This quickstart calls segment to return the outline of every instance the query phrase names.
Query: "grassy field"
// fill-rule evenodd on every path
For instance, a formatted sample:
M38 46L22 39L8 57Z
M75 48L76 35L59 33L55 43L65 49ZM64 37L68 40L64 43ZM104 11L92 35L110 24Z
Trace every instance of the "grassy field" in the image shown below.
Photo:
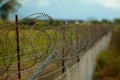
M36 67L36 65L39 65L52 51L54 47L54 49L57 48L58 50L61 43L61 34L57 29L51 28L44 28L40 29L32 28L23 28L19 27L19 33L20 53L21 71L25 69L26 70L31 68L33 69L26 72L25 70L22 74L23 76L21 78L30 76L31 75L30 73L34 73L33 72ZM9 78L12 78L12 75L13 74L18 70L17 65L18 64L17 55L16 34L15 27L3 27L5 28L0 28L0 80L5 78L6 75L11 75ZM16 78L17 78L17 74L13 77ZM14 72L11 73L11 71L12 71ZM11 79L9 80L14 80L12 79ZM28 72L29 74L28 76Z
M36 55L41 53L41 54L46 52L48 48L49 46L50 48L51 41L49 40L54 39L55 31L54 29L44 30L28 29L19 29L19 37L20 43L19 41L20 45L19 44L20 48L20 52L21 58L22 60L28 58L32 59ZM0 46L1 44L0 49L0 68L1 66L6 67L4 66L10 63L10 59L12 59L12 61L17 62L17 55L16 48L17 50L16 43L16 34L15 30L4 28L5 29L0 29Z
M113 32L110 43L109 48L105 51L101 52L101 53L97 59L97 65L94 75L94 80L120 80L120 26L116 26L113 31Z
M87 43L92 43L89 41L97 40L96 38L100 39L107 31L104 31L110 28L110 27L105 26L101 25L89 25L85 24L83 25L79 24L81 25L69 25L50 27L41 27L37 25L31 26L26 26L22 27L20 24L19 29L19 37L20 43L19 48L20 46L20 55L21 69L23 77L29 77L33 72L35 68L36 70L36 66L40 65L40 64L53 50L57 50L57 52L61 53L59 54L61 57L62 53L64 47L64 55L69 56L76 55L74 54L78 47L79 46L83 47L84 48L88 48ZM17 57L17 51L16 35L15 26L11 27L9 26L1 28L0 26L0 77L1 77L1 75L5 78L7 76L13 76L13 78L14 78L13 72L17 71L17 62L18 64ZM17 79L17 73L15 76L16 76ZM59 64L60 66L62 65L60 64ZM25 70L25 71L22 70L26 69ZM30 69L29 70L29 71L26 70ZM10 80L14 80L12 79L10 79ZM0 78L1 79L4 79L2 78ZM98 34L95 34L96 33Z

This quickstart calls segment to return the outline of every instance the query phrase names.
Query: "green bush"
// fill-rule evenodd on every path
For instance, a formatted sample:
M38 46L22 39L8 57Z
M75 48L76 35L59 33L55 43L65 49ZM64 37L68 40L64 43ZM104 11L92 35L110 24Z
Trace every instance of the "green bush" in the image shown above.
M100 53L100 54L97 59L97 64L96 69L94 75L94 80L109 80L110 77L111 79L112 80L120 80L120 27L118 26L119 27L115 27L114 31L113 29L113 33L112 35L110 44L109 48L105 51Z

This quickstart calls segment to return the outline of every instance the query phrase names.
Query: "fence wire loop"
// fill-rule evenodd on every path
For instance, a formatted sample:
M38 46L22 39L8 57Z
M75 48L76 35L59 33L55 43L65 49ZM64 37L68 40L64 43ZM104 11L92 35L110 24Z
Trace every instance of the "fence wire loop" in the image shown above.
M0 80L15 80L19 79L24 80L54 80L60 76L60 75L65 73L66 69L70 68L71 66L80 61L81 57L85 54L81 53L81 52L86 50L92 46L96 42L101 39L104 35L108 34L112 30L112 26L108 25L84 25L64 24L60 24L56 25L55 20L47 14L43 13L36 13L31 15L30 15L21 20L18 20L18 21L17 25L18 29L16 29L16 24L15 22L11 22L8 24L0 25ZM16 30L19 35L17 35L17 41L16 40ZM64 80L64 77L67 75L63 75L63 79ZM41 70L37 71L36 70L40 68L40 69ZM17 57L19 54L19 60ZM19 44L15 43L18 42L19 40ZM19 73L19 77L18 79L18 75ZM53 56L49 56L52 55L53 53ZM60 79L57 80L61 80L61 77Z

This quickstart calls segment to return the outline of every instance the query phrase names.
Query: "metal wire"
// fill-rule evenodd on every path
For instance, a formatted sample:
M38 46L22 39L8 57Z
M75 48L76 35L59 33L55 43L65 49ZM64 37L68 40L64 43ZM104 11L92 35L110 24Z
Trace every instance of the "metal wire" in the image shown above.
M30 15L21 20L19 20L18 29L19 27L20 53L20 57L21 69L20 68L21 75L21 80L28 80L39 66L45 64L50 64L49 65L43 68L42 72L37 75L36 74L35 80L53 80L59 77L61 73L64 77L63 80L65 80L65 73L66 72L62 73L62 69L67 67L68 68L69 68L76 63L77 63L77 59L79 61L84 54L83 52L87 50L89 48L94 45L94 43L101 39L104 35L108 34L112 29L112 26L108 25L75 25L73 26L69 24L65 25L64 24L52 26L51 22L54 22L53 18L52 18L48 15L44 13L37 13ZM18 61L17 60L16 47L17 47L16 43L15 28L15 22L14 24L13 22L8 24L0 25L0 80L17 80L17 73L18 75L17 65ZM57 51L57 55L52 59L51 60L44 63L44 60L55 50ZM64 61L64 65L60 65L63 63L61 63L62 59ZM64 49L64 53L63 55L63 51ZM49 78L51 75L51 79ZM54 67L53 68L53 69L50 68Z

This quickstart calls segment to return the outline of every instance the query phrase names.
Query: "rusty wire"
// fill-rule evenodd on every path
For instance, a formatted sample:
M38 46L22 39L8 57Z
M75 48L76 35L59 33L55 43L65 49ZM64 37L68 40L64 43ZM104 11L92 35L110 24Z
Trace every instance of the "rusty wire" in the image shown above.
M73 65L79 61L84 54L80 52L83 52L89 48L94 45L94 43L101 39L101 38L112 30L112 27L108 25L74 25L74 26L67 24L69 25L60 24L62 25L57 25L53 26L51 22L55 21L48 15L44 13L37 13L30 15L19 21L18 27L19 27L20 52L20 56L21 70L20 68L21 76L21 80L25 80L30 79L30 77L34 74L36 69L41 65L46 64L50 64L44 68L42 72L37 74L34 80L53 80L57 78L58 78L61 74L65 76L65 70L63 74L62 70L64 68L69 68ZM17 75L18 73L17 66L18 60L17 62L16 46L15 25L16 27L15 23L9 23L11 24L0 25L0 79L5 80L16 80L18 79ZM57 51L57 55L52 59L51 60L44 63L44 60L55 50ZM60 65L63 63L61 63L62 59L64 61L64 65ZM52 65L53 69L50 69ZM63 51L64 49L64 53L63 55Z

